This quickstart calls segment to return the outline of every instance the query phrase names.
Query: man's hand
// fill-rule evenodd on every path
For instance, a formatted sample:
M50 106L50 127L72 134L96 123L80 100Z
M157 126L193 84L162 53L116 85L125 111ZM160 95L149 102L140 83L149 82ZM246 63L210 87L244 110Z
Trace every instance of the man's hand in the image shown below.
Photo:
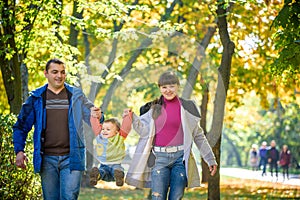
M101 109L97 107L92 107L91 110L91 115L92 117L100 119L101 117Z
M27 158L25 153L21 151L16 155L16 166L22 168L22 169L26 169L26 163L28 162L28 158Z
M217 165L213 165L209 167L210 173L211 171L211 176L214 176L217 171Z
M124 109L122 116L122 118L124 118L128 116L132 119L133 112L132 111L130 108L125 108L127 109Z

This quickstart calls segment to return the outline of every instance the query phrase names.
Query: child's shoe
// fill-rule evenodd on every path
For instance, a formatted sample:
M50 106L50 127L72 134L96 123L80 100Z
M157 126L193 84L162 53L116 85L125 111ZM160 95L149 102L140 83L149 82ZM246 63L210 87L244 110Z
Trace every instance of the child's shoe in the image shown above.
M114 175L117 187L118 186L123 186L124 184L124 173L123 171L119 169L115 169L114 171Z
M90 172L90 185L94 186L94 184L95 186L100 178L100 173L98 168L97 167L93 167Z

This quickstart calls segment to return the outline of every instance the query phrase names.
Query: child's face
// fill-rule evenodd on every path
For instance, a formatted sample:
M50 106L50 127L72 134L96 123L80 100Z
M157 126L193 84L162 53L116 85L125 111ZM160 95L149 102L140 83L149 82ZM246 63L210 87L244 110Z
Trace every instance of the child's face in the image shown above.
M114 136L118 133L117 126L110 122L104 122L102 128L101 133L104 138L109 138Z

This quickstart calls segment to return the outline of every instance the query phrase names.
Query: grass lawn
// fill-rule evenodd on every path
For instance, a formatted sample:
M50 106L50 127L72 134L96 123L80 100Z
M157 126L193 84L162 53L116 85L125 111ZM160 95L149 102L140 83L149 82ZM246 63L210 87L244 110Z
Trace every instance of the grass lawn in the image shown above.
M221 200L234 200L263 199L300 199L300 186L283 185L282 183L267 182L255 180L249 180L243 179L233 178L222 176L221 179L221 183L220 187L221 191ZM106 183L108 182L99 181L96 187L90 188L81 188L79 200L111 200L109 199L118 200L146 200L149 193L149 189L136 189L133 187L126 185L122 187L117 187L114 182ZM203 185L203 187L190 189L187 189L184 196L183 200L192 200L207 199L207 185Z

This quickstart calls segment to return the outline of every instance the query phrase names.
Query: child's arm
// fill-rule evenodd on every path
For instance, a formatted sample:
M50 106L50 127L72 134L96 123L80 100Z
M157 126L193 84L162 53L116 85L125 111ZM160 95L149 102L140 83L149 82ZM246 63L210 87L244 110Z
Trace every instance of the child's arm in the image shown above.
M128 110L124 110L122 123L121 124L120 130L119 132L122 137L126 138L130 131L131 131L132 119L132 111L127 109Z
M91 108L91 112L90 121L93 132L95 136L99 135L101 133L102 125L101 123L100 125L100 120L101 116L99 116L95 115L95 110L94 112L93 108Z

